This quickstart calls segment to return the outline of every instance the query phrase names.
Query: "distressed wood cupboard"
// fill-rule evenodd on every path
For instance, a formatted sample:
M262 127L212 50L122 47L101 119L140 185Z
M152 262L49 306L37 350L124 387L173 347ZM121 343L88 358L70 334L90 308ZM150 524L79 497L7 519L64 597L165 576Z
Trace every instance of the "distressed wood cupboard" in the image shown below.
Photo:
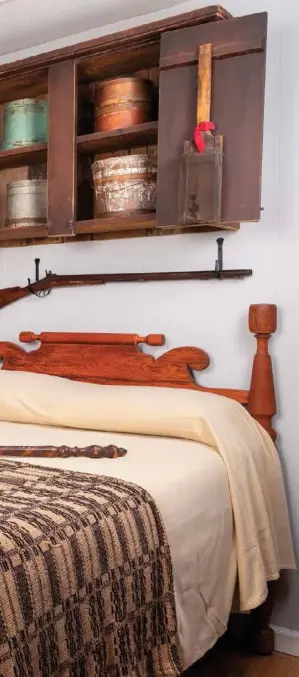
M71 240L97 239L203 231L213 229L237 229L241 221L259 221L261 206L261 178L267 15L262 13L234 18L222 7L212 6L171 18L4 65L0 67L0 104L26 97L46 95L48 102L48 144L38 144L10 150L0 150L0 246ZM224 139L221 220L216 224L197 223L192 226L178 225L178 194L180 165L185 141L192 139L196 118L198 60L199 46L212 44L211 119ZM90 169L94 159L127 152L142 152L152 146L157 147L157 212L95 218L93 190ZM95 132L93 106L95 83L110 77L134 74L148 77L158 86L159 100L157 120L106 132ZM42 164L47 175L48 185L48 217L46 226L37 224L24 228L5 228L6 186L12 179L36 177Z

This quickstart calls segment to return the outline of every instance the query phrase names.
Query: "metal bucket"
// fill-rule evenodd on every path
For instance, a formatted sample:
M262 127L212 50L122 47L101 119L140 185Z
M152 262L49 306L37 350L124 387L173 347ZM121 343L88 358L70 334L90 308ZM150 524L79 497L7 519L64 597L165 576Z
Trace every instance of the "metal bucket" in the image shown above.
M38 180L22 180L9 183L7 187L6 218L5 227L24 227L36 224L45 224L47 221L47 180L36 179Z
M145 123L155 118L155 89L153 84L150 80L136 77L123 77L121 78L115 78L100 82L96 86L96 102L95 123L96 131L100 132Z
M156 159L150 157L146 154L140 154L136 155L129 155L99 160L93 163L92 168L93 179L98 215L110 214L122 212L130 212L132 213L154 211L156 206L156 186L157 168Z
M47 137L48 118L47 111L47 101L25 98L5 104L4 109L3 149L11 149L19 147L31 145L37 143L47 143Z

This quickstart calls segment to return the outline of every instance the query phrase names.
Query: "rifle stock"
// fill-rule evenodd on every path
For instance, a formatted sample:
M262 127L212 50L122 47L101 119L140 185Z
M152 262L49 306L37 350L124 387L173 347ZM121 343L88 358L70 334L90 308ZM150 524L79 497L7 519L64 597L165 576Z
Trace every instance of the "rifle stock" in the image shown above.
M25 287L13 287L0 290L0 309L30 295L30 291L29 286Z

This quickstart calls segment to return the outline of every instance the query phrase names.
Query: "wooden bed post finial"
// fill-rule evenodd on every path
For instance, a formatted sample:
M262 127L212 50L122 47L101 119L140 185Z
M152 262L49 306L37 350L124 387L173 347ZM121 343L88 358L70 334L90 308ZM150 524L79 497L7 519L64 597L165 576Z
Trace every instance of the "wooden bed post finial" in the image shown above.
M272 426L272 418L276 413L276 402L271 357L268 351L268 343L272 333L275 333L277 328L277 307L273 304L256 304L249 307L249 331L255 335L257 342L257 351L254 357L248 403L248 410L253 417L261 424L275 442L276 436L276 432Z

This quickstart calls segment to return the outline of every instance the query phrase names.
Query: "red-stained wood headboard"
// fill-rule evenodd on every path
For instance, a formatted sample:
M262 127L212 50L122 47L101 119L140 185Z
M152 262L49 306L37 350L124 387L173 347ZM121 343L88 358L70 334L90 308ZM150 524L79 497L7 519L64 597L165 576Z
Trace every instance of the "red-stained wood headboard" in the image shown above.
M184 347L172 349L155 359L152 355L143 353L137 346L141 344L164 345L164 336L159 334L143 337L133 334L42 333L38 335L31 332L22 332L19 337L22 342L29 343L40 341L40 346L35 350L28 352L19 346L6 342L0 342L0 356L3 360L3 369L24 371L54 375L81 381L104 384L161 386L193 389L211 392L232 398L247 406L249 411L275 440L276 434L272 426L272 418L276 412L275 394L272 370L271 358L268 352L268 342L270 337L276 330L276 306L267 304L249 306L249 329L257 338L257 350L253 363L251 383L249 390L210 388L200 386L194 379L193 370L201 371L209 367L209 356L204 350L193 347Z

